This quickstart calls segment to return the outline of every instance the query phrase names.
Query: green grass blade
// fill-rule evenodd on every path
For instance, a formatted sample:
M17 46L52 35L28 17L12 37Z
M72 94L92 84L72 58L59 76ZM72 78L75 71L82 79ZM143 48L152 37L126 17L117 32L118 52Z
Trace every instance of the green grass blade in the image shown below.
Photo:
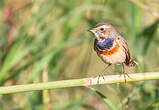
M109 106L112 110L120 110L118 106L116 105L109 99L96 89L94 88L89 87L89 88L100 96Z
M155 99L155 102L150 105L145 109L147 110L155 110L157 106L158 108L159 104L159 97L156 101Z

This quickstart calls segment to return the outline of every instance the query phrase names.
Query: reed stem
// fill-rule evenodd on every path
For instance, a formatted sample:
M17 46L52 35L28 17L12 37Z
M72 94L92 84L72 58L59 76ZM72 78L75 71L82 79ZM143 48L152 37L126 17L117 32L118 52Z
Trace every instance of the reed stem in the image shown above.
M78 79L68 80L54 81L50 82L36 83L32 84L18 85L10 86L0 87L0 94L8 94L21 92L25 92L41 90L54 89L60 88L73 87L86 86L90 86L102 84L107 84L118 83L125 82L124 76L122 75L110 75L102 77L88 78ZM148 72L146 73L139 73L129 74L130 78L127 75L126 78L126 83L131 82L147 80L159 79L159 72Z

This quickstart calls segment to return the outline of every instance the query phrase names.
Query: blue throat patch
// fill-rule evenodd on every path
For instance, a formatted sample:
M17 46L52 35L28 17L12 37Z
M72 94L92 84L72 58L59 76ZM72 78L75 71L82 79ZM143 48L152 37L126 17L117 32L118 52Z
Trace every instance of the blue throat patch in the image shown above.
M97 42L97 45L100 49L105 50L110 49L113 45L113 41L115 41L111 38L108 38L106 39L102 42Z

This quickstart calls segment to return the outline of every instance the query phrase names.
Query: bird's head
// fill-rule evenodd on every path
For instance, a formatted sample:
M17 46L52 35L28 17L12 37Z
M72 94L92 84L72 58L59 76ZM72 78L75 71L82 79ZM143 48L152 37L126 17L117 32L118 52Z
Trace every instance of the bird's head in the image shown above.
M109 38L109 35L113 28L112 25L111 25L107 23L102 22L97 24L96 24L93 28L89 30L89 31L93 33L95 37L99 42L103 42L105 39Z

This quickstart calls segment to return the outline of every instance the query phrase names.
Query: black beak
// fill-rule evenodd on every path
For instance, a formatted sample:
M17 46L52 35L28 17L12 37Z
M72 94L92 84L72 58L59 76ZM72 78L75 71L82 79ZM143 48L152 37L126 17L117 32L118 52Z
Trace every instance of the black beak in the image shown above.
M93 29L88 29L89 32L93 32Z

